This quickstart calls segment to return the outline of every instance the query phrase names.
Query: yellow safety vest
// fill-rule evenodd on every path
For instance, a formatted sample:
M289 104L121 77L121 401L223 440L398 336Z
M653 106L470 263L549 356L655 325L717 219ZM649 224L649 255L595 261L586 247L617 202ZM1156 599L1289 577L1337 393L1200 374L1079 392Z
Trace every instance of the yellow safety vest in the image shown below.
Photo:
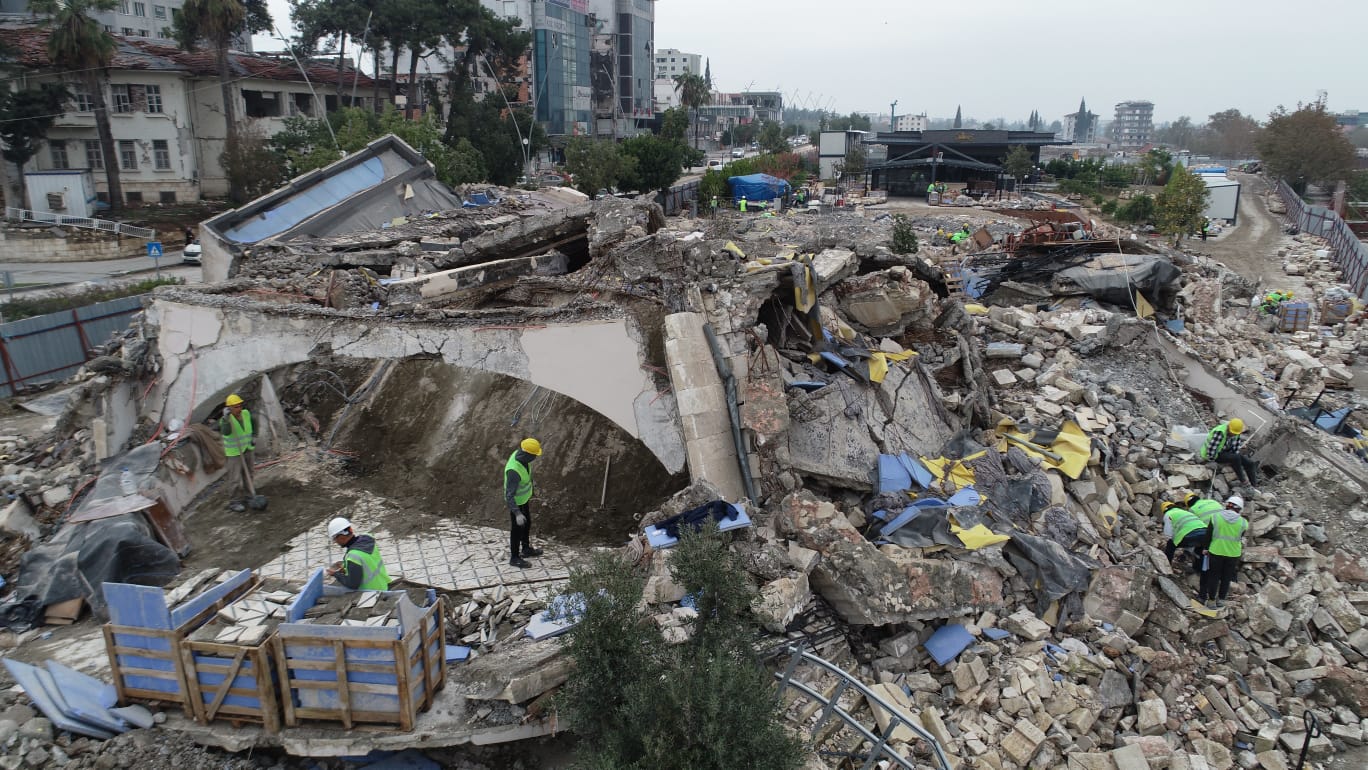
M234 417L231 412L225 412L220 419L220 430L222 435L224 451L227 457L238 457L244 452L254 450L252 417L249 410L244 408L241 412L241 421Z

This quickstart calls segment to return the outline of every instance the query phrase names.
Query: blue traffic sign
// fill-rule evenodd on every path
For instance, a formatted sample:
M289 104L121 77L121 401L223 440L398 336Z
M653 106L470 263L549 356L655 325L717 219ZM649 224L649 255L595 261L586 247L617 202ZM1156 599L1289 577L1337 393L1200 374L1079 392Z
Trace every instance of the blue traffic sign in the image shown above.
M147 243L147 255L151 258L156 259L163 256L163 247L161 242L152 241Z

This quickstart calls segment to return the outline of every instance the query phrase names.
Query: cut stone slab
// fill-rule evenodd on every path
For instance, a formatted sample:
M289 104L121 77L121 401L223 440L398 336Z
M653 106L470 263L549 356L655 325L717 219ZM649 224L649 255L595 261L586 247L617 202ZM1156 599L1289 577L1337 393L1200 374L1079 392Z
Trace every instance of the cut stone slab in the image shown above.
M1046 737L1033 723L1023 717L1017 721L1012 730L1001 742L1001 750L1009 757L1020 766L1025 767L1035 755L1041 744L1045 741Z
M1097 689L1098 698L1104 708L1115 708L1131 705L1133 698L1132 691L1129 682L1125 676L1113 670L1108 670L1103 673L1102 679Z
M1011 370L1005 369L997 369L992 372L992 376L997 384L1004 387L1012 385L1018 381L1016 376Z
M1109 755L1117 770L1149 770L1149 764L1141 747L1135 744L1130 744L1111 751Z
M1138 712L1136 728L1142 735L1149 736L1161 735L1167 731L1167 723L1168 715L1165 701L1161 699L1142 700L1138 705Z
M1028 609L1021 609L1004 619L1001 624L1003 628L1016 634L1029 641L1039 641L1047 636L1052 632L1050 626L1034 616Z

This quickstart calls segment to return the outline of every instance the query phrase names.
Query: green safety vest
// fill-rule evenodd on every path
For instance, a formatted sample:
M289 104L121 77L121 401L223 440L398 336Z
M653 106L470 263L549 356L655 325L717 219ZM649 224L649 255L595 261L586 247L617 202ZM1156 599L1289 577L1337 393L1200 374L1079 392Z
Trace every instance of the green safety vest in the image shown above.
M747 211L747 200L743 198L739 203L739 209L742 213Z
M1227 557L1239 557L1242 553L1242 537L1249 526L1247 519L1239 518L1234 523L1226 521L1223 517L1217 516L1212 521L1213 525L1211 542L1208 549L1211 554Z
M1191 506L1188 510L1195 515L1202 521L1204 525L1209 526L1215 514L1224 509L1221 503L1215 500L1209 499L1200 499Z
M358 590L377 590L384 591L389 589L390 578L383 563L377 544L374 551L368 554L363 551L349 548L343 560L360 565L363 572L363 578Z
M227 457L239 457L243 452L254 450L253 437L253 426L250 411L244 408L241 413L241 422L229 412L225 412L220 419L220 429L223 441L224 452Z
M518 474L520 481L514 496L514 503L520 506L527 502L533 496L533 484L530 469L516 459L516 450L508 460L505 466L505 478L508 470L513 470Z
M936 192L937 186L933 183L928 185L927 191L929 194Z
M1228 423L1222 423L1214 428L1209 432L1206 440L1203 444L1200 453L1201 459L1206 460L1214 460L1220 453L1224 447L1228 439ZM1220 437L1218 442L1212 444L1212 438L1219 433ZM1212 447L1208 452L1208 446Z
M1165 514L1172 523L1173 532L1172 539L1174 545L1178 545L1186 535L1196 530L1206 528L1199 518L1188 510L1172 508Z

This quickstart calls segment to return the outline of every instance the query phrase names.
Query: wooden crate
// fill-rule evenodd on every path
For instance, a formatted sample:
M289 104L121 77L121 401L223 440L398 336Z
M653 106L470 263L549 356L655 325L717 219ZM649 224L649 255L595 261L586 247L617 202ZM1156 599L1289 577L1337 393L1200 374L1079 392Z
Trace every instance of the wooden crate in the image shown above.
M419 609L405 598L400 601L400 627L329 626L295 623L279 625L272 641L281 687L284 724L295 727L307 719L340 722L347 730L362 722L394 725L405 732L414 729L418 713L429 708L437 691L445 685L444 632L443 601L433 596L428 607Z
M275 674L275 659L271 640L273 635L269 635L258 645L229 644L186 639L180 644L184 669L187 673L187 683L196 721L206 725L216 720L259 723L270 733L278 732L281 727L279 682Z
M107 583L103 585L104 598L109 610L110 622L103 626L103 635L119 702L125 705L134 700L181 704L187 716L195 715L180 647L186 636L206 623L222 608L253 589L258 581L249 569L244 571L188 600L173 610L167 607L164 590L158 587L127 584Z

